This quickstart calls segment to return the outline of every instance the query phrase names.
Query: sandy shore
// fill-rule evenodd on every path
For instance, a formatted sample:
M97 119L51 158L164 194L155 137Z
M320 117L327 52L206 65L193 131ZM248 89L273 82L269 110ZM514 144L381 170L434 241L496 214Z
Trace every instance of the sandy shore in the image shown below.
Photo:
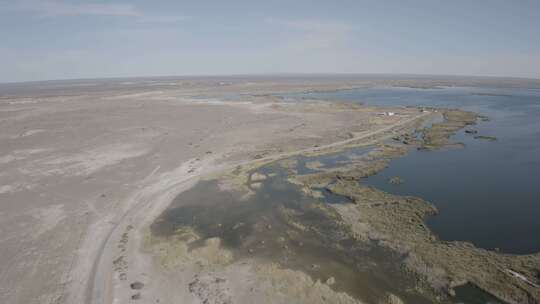
M169 90L154 89L149 91L103 90L78 92L71 89L68 95L43 91L3 95L0 104L0 230L0 303L127 303L134 294L131 282L145 282L144 293L141 302L149 303L148 299L161 299L161 304L188 295L176 284L190 276L171 276L156 270L150 256L142 250L145 229L178 193L195 184L200 178L253 161L257 162L301 152L314 152L325 146L333 147L356 140L369 140L380 133L389 133L421 115L416 109L392 109L401 115L383 116L377 114L390 109L317 103L287 104L266 95L270 91L285 91L291 88L272 84L237 84L237 89L243 92L242 101L225 101L217 96L236 88L218 89L213 85L202 83L198 87ZM304 84L297 90L309 90L337 88L335 84L321 86ZM195 90L216 95L211 97L196 98ZM246 271L244 279L253 274L246 267L237 269ZM307 281L308 277L293 273Z

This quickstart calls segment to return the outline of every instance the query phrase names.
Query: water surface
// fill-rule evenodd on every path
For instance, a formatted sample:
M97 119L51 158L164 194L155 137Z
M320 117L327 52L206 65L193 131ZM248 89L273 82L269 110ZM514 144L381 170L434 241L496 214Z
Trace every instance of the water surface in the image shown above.
M184 227L192 227L204 239L215 237L221 238L225 247L233 251L236 260L248 257L277 263L287 268L299 270L310 275L315 280L325 281L333 277L336 283L330 286L337 291L343 291L368 303L378 303L387 297L389 292L397 295L408 303L432 303L427 298L414 290L415 279L401 268L403 257L396 253L370 242L360 242L355 239L349 229L338 220L339 215L322 200L308 197L295 185L287 182L287 171L276 164L261 168L258 172L267 176L253 196L243 200L235 192L221 191L216 181L202 182L191 189L180 194L152 226L152 232L157 235L165 236L174 234L177 229ZM345 200L335 203L351 203ZM192 245L200 246L202 242Z
M473 111L488 116L490 120L468 128L479 131L474 135L466 134L463 130L451 139L466 145L464 149L433 152L415 151L391 162L389 168L365 180L365 182L389 193L421 197L435 204L441 213L428 220L428 225L441 239L468 241L480 247L514 253L531 253L540 251L540 171L540 94L539 90L494 88L470 88L454 87L434 89L423 89L376 87L371 88L324 93L300 94L295 96L355 102L384 106L430 106L460 108ZM399 175L405 182L399 185L388 184L388 178ZM497 142L473 138L479 135L497 137Z

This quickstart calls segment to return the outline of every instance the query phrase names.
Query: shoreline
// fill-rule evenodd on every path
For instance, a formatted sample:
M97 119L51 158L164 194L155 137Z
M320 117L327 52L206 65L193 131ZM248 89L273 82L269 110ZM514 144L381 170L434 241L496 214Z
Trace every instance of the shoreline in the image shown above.
M406 253L411 258L406 264L408 269L414 272L425 283L419 283L418 288L432 288L437 292L443 292L450 296L454 294L454 288L467 284L471 284L509 303L517 303L523 301L522 295L506 291L502 292L498 289L494 289L488 285L471 277L465 278L461 275L449 275L450 280L441 278L441 274L433 275L437 272L424 272L421 268L430 269L424 264L422 254L416 257L417 251L410 249L423 242L416 238L413 242L402 245L394 240L403 238L403 233L414 235L419 235L424 240L423 233L427 235L427 244L445 244L459 248L467 255L475 251L485 258L497 256L509 256L477 248L464 242L443 242L434 237L424 222L426 216L438 213L433 205L419 199L394 196L374 189L366 191L369 187L352 184L359 177L374 174L384 168L391 159L407 153L409 144L417 147L418 143L406 142L405 146L394 151L378 152L383 154L383 163L375 161L368 162L368 168L359 169L352 166L339 168L320 173L308 174L306 179L292 172L293 176L289 178L293 183L311 189L306 192L309 196L314 194L321 185L334 194L344 196L357 203L346 205L333 205L346 223L351 226L360 239L370 240L379 242L383 246L402 254ZM359 206L358 200L364 201L372 195L367 193L374 190L379 201L383 196L393 201L403 200L408 203L415 201L418 206L411 209L400 210L407 222L418 216L421 223L422 231L404 232L407 225L403 226L398 225L396 230L399 234L388 238L388 234L397 233L379 226L370 228L366 231L366 227L356 228L355 221L361 219L369 225L375 224L361 214L373 208L364 209L359 213L352 209ZM424 135L419 147L430 150L435 150L453 146L447 139L454 133L475 121L479 116L456 110L443 110L442 111L445 118L444 122L435 123L432 127L423 130ZM319 149L312 151L301 151L272 161L286 160L296 154L313 156L334 153L350 147L358 147L358 145L341 146L332 144L328 146L331 150ZM261 162L243 170L243 172L256 172L255 168L259 168L269 162ZM251 183L251 174L237 172L236 174L249 175L248 180L242 179L236 182L238 187L247 182ZM370 213L374 219L385 221L387 216L382 214ZM328 176L337 177L338 184L329 185ZM515 264L509 259L505 262L499 259L497 263L506 264L510 263ZM234 177L223 175L218 179L229 179ZM354 189L366 189L359 192L360 196L356 194ZM355 139L343 141L347 143L358 141ZM440 264L435 260L431 259L432 265ZM404 133L409 135L411 131L401 133L400 141ZM526 261L536 261L523 256ZM519 271L510 270L514 273L522 275ZM400 218L390 217L392 222ZM359 145L364 146L371 143L365 142ZM382 146L383 151L390 146ZM526 293L527 297L534 296L532 294ZM380 138L372 142L381 142ZM501 278L497 278L495 282L500 282ZM393 226L386 222L385 226ZM537 254L536 262L540 261ZM293 168L286 165L289 170ZM502 272L510 274L507 270ZM419 122L418 118L413 121ZM373 206L382 205L377 203ZM376 160L378 156L373 156ZM496 288L501 288L501 284Z
M193 281L183 281L179 286L175 275L151 270L154 262L140 246L149 237L138 228L152 223L151 217L159 215L181 191L187 191L200 180L228 179L219 186L225 191L235 190L256 192L261 185L242 174L278 159L296 157L299 153L307 157L315 157L382 142L413 147L419 143L411 130L423 127L416 121L419 109L415 107L383 107L325 102L280 102L271 93L332 90L378 83L365 80L289 82L279 81L234 82L223 85L212 80L191 81L172 87L96 88L88 92L79 88L70 88L68 94L60 94L61 86L52 90L14 92L13 96L3 96L0 105L0 122L3 131L0 135L0 194L4 202L0 214L0 227L7 236L1 240L2 272L0 278L0 301L32 303L90 303L102 299L128 301L137 293L144 298L156 288L156 297L178 298L178 287ZM255 284L258 275L271 273L296 287L282 292L297 292L316 285L320 296L331 294L340 298L332 289L333 280L318 283L304 273L272 266L260 268L253 259L251 266L242 264L228 274L260 291L257 295L271 302L263 291L281 286L278 281ZM241 95L238 102L219 97L235 92ZM521 271L513 268L514 273L504 272L513 280L520 280ZM219 250L214 240L205 245L208 250ZM195 285L196 289L209 283L202 276ZM248 296L241 286L232 286L239 295ZM130 288L135 281L146 283L142 289ZM354 177L342 172L337 175L345 181ZM307 194L317 196L319 190L305 188ZM320 170L320 164L310 163L310 170ZM399 113L394 116L381 115L381 111ZM275 300L287 303L287 296ZM336 173L326 172L326 180ZM137 265L150 271L138 271ZM195 295L188 292L185 296L191 298ZM222 287L232 283L220 283Z
M456 287L470 284L508 303L524 303L529 300L536 304L540 296L539 286L534 283L535 273L540 267L540 253L526 254L507 254L479 248L465 241L441 241L427 226L425 220L430 216L436 216L438 212L433 204L416 197L393 195L361 183L362 179L380 172L389 164L390 160L408 153L404 150L390 150L379 152L381 161L373 160L364 168L347 167L337 168L330 172L293 177L297 183L311 188L323 186L332 193L343 196L354 202L356 205L339 205L333 206L351 227L355 227L360 238L374 240L385 246L410 257L407 267L413 271L432 288L441 290L452 296ZM469 122L453 124L450 116L450 129L442 127L449 119L447 114L445 122L436 124L424 133L424 138L421 144L414 144L419 149L436 150L455 145L448 141L450 135L470 124ZM447 260L454 249L457 255L453 262ZM359 226L354 223L359 220L368 226ZM337 180L332 185L329 181L329 176ZM438 274L440 265L446 270ZM498 274L487 269L492 266ZM476 261L467 260L476 255ZM423 251L419 246L426 246ZM466 265L467 269L458 264ZM476 115L475 120L481 118ZM484 273L489 276L483 278ZM442 248L437 250L439 244Z
M360 144L364 145L369 144L390 138L395 135L395 130L408 129L413 125L417 125L433 113L420 113L411 118L377 130L351 138L328 144L295 151L267 156L251 160L240 161L235 163L218 165L219 166L208 165L208 170L198 171L200 173L187 179L184 183L180 183L178 188L172 188L166 195L162 195L159 204L152 206L152 211L144 217L140 219L139 225L125 223L120 226L125 227L129 225L134 226L133 231L129 233L136 236L132 237L138 241L139 245L133 243L133 249L134 258L128 258L128 260L146 261L140 264L145 265L142 269L137 269L138 265L132 264L128 266L132 271L149 274L151 273L159 278L158 270L154 269L152 259L149 255L148 248L140 247L148 232L149 227L158 215L166 209L170 205L172 198L193 187L197 181L213 178L220 176L226 176L236 168L242 167L241 171L244 172L263 166L266 164L289 158L293 156L307 154L312 155L330 153L342 150L352 146L357 146L356 142L376 137ZM113 289L117 289L116 293L120 294L119 298L126 298L130 291L129 289L120 287L124 282L117 280L113 285ZM108 269L110 263L105 262L101 265L104 269ZM105 303L113 303L115 297L108 299ZM113 272L108 270L105 276L112 276ZM101 278L96 278L96 281L104 282ZM112 257L108 257L108 262L112 261ZM118 236L121 229L116 231ZM111 249L115 243L110 244ZM110 252L106 255L112 256ZM243 180L238 182L243 184Z
M3 202L0 214L0 226L6 237L1 240L0 301L12 303L56 302L61 303L82 303L93 301L91 289L98 288L97 297L108 297L114 290L99 286L108 283L106 264L113 269L117 256L106 255L98 259L101 251L120 250L119 246L132 248L133 242L117 244L123 237L125 227L119 224L144 205L153 205L159 194L168 190L169 184L200 174L212 166L269 159L271 155L285 155L294 151L315 151L319 147L367 134L418 114L414 109L400 109L402 117L378 117L376 107L335 105L328 103L306 103L290 104L276 103L272 97L259 96L248 102L201 100L194 102L189 96L217 90L212 83L199 83L194 88L154 91L150 94L132 94L126 90L97 91L89 95L79 91L69 94L40 96L30 92L22 92L25 98L11 97L0 102L0 122L2 129L0 136L0 192ZM280 90L280 84L237 85L222 92L242 87L256 96L262 90ZM126 278L140 275L130 271ZM122 279L123 286L129 283Z

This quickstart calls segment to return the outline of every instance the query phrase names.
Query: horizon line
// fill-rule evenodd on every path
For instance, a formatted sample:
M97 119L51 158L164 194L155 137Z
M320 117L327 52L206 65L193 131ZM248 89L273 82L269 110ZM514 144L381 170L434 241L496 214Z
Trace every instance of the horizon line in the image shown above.
M330 73L318 72L314 73L306 72L286 72L284 73L256 73L210 74L188 74L166 75L153 75L131 76L116 76L94 77L70 78L63 78L36 80L0 82L0 85L27 84L38 83L70 81L104 80L127 79L161 78L200 78L223 77L250 77L293 76L376 76L405 76L434 77L463 78L490 79L524 80L535 81L540 81L540 78L517 76L469 75L457 74L439 74L417 73L355 73Z

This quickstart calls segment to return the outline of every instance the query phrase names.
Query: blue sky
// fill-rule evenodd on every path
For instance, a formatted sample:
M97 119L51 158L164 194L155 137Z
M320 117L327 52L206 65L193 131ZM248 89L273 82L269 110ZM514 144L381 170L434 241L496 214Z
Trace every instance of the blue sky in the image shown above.
M77 78L176 75L257 74L266 73L405 73L510 76L540 78L540 0L511 1L507 0L445 1L434 0L324 1L203 1L144 1L0 0L0 82Z

